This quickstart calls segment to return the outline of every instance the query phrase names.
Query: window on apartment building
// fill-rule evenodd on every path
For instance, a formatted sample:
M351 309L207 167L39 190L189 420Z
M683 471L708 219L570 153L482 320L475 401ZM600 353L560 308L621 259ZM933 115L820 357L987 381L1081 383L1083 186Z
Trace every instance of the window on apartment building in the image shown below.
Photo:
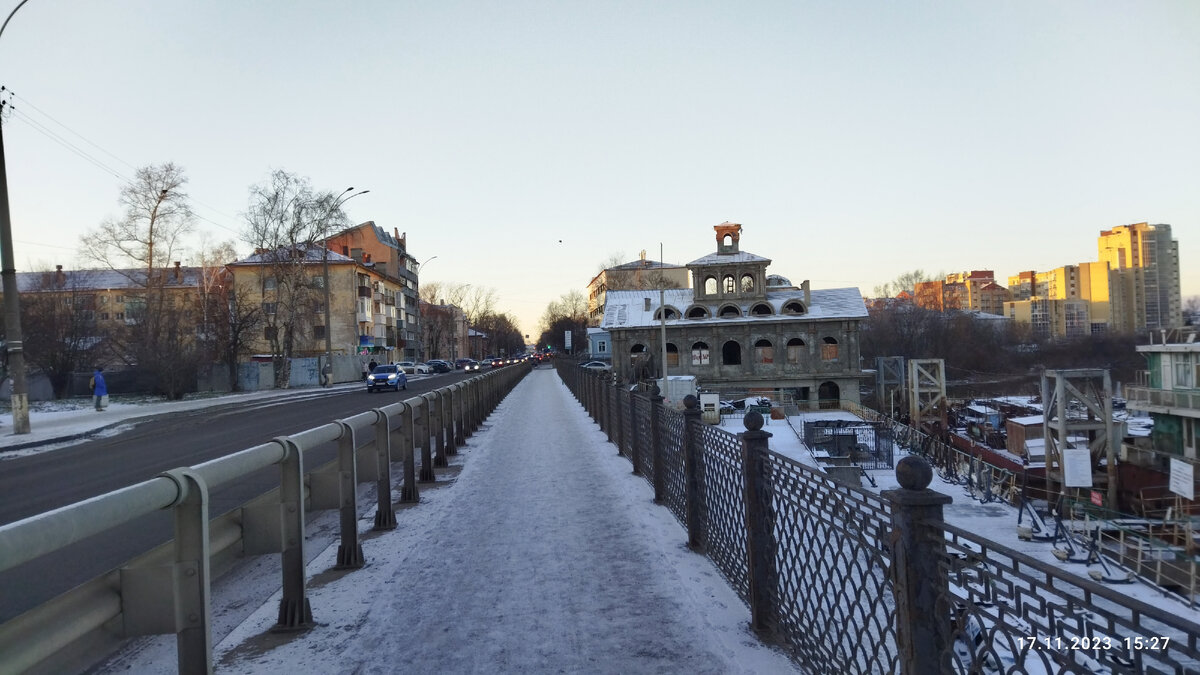
M668 367L678 367L679 363L679 354L678 347L673 343L668 342L666 345L666 363Z
M716 277L712 276L707 276L704 281L704 291L706 295L713 295L717 294L718 285Z
M803 351L806 346L804 340L797 338L793 338L788 341L786 346L787 354L787 363L791 365L798 365L801 361L804 352Z
M760 364L773 364L774 360L774 349L772 344L769 340L763 339L757 341L754 346L755 354L755 363Z
M263 290L264 292L277 290L277 280L273 277L267 277L263 279Z
M269 315L276 315L277 303L273 302L262 302L262 310L264 314Z
M325 325L314 325L313 328L313 335L314 339L325 339Z
M119 312L114 314L114 319L118 320L122 320L126 317L125 316L123 312Z
M839 357L839 345L837 340L832 337L825 337L821 346L822 359L825 361L837 361Z
M732 294L736 292L736 285L734 275L726 275L723 277L722 284L724 289L724 293L728 294Z
M274 326L268 326L264 328L264 340L275 340L278 334L278 329Z
M740 342L729 340L722 345L722 365L741 365L742 361Z
M100 303L103 304L107 304L109 299L107 296L101 295L100 298Z
M311 277L311 288L324 289L325 280L323 275L317 275Z
M753 276L749 274L744 274L740 280L740 288L742 293L752 293L755 288L755 281Z
M1188 355L1184 354L1175 354L1173 363L1174 367L1174 388L1184 388L1189 389L1195 387L1194 372L1195 368Z
M125 299L123 295L116 295L114 299L115 304L116 303L124 303Z
M692 366L710 365L710 358L709 347L706 343L701 341L693 344L691 349L692 353Z
M598 351L601 353L607 353L608 350L606 341L600 340L602 341L598 341Z
M100 317L99 315L100 320L108 320L109 318L109 314L107 313L100 313Z

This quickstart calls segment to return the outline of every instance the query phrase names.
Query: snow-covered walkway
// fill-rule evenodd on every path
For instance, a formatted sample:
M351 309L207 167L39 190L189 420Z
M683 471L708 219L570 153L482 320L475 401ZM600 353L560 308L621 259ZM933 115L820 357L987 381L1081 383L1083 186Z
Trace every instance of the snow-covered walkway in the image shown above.
M398 512L399 529L365 537L366 568L334 573L335 545L309 563L311 604L318 627L296 634L272 635L278 597L266 603L216 644L217 671L225 673L434 673L772 673L797 672L785 655L765 647L748 631L749 612L707 559L685 549L686 534L665 508L653 504L651 491L585 414L551 369L536 369L516 388L454 459L462 470L452 484L423 491L421 504ZM140 662L136 655L119 663L140 672L174 670L160 654L155 663ZM365 514L359 525L368 530L372 514Z

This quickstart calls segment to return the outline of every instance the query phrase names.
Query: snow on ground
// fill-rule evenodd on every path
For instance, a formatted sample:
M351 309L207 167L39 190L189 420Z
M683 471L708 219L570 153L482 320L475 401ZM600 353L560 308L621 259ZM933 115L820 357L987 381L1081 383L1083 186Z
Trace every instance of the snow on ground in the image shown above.
M538 369L523 381L458 453L436 488L424 488L419 505L398 510L396 531L372 533L373 512L364 511L360 520L367 566L355 571L334 571L337 544L323 548L309 564L309 597L317 626L305 632L272 634L280 594L276 593L226 631L214 629L216 670L226 673L358 672L366 673L415 672L775 673L798 672L787 656L762 644L748 629L749 611L708 559L686 549L686 534L667 509L653 504L653 494L582 410L552 370ZM173 638L146 639L103 667L107 671L175 673ZM238 597L236 588L219 583L214 598Z

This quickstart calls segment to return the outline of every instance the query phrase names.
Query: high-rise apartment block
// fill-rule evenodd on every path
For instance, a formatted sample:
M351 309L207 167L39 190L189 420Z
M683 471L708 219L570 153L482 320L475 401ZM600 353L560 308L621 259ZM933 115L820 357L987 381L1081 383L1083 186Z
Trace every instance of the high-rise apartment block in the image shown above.
M1114 324L1114 329L1127 332L1178 327L1183 325L1178 242L1172 239L1170 225L1138 223L1119 226L1101 232L1098 242L1099 260L1108 264L1112 274L1110 280L1113 303L1121 309L1120 324Z

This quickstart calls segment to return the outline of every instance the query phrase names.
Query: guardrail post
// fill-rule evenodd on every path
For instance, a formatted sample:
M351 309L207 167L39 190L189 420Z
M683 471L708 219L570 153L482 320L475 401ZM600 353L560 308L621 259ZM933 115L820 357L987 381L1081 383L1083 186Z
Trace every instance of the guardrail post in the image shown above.
M942 521L944 505L952 502L951 497L928 489L933 473L929 463L920 457L911 455L899 460L895 473L902 488L882 491L881 496L892 503L892 533L890 539L892 558L892 577L896 607L896 635L902 675L919 675L942 672L941 662L950 645L950 607L946 606L949 590L946 571L938 562L945 559L945 540L941 531L925 523Z
M400 498L400 503L414 503L419 502L419 491L416 480L414 441L414 405L410 402L415 399L410 399L402 403L403 407L399 420L400 444L403 466L403 481Z
M357 469L354 428L339 419L336 423L341 427L341 435L338 440L339 502L340 526L340 541L335 569L360 568L364 566L364 556L357 528Z
M641 475L640 460L642 441L636 403L637 394L631 392L629 399L630 416L632 427L632 446L630 450L630 454L632 465L632 473L635 475Z
M377 473L377 506L373 526L374 530L391 530L397 527L394 509L391 500L392 481L391 474L391 460L389 422L388 416L380 409L374 409L377 418L374 424L374 441L376 453Z
M775 641L775 623L778 612L775 597L778 579L776 558L775 515L773 504L773 482L772 469L768 457L768 439L773 435L761 429L765 421L760 413L752 411L746 414L743 421L746 431L741 433L744 476L744 495L749 572L749 591L751 611L751 628L765 641Z
M651 442L653 471L654 501L660 504L666 500L666 478L664 464L664 453L661 428L663 396L656 385L652 388L651 397L651 416L650 420L651 430Z
M457 392L454 398L455 403L454 426L455 441L456 446L460 447L465 444L467 432L466 427L468 392L467 384L463 383L459 383L455 385Z
M455 412L457 405L457 400L459 397L456 390L458 385L451 385L442 389L444 399L443 406L442 417L447 454L452 455L457 454L458 441L455 431Z
M414 408L413 419L414 446L419 445L421 452L421 466L419 482L434 482L436 478L434 472L434 464L430 439L431 435L429 426L430 410L431 405L430 394L425 394L419 397L420 405Z
M280 508L282 512L283 548L281 555L282 579L282 590L277 623L273 630L282 631L306 628L313 623L312 611L306 592L305 556L304 551L305 532L303 468L303 450L292 439L284 437L275 440L284 446L286 455L281 464Z
M704 547L704 534L702 530L702 478L703 474L701 440L702 420L697 397L689 394L684 399L684 434L683 438L685 505L685 517L688 536L688 548L694 551L702 551Z
M439 389L426 395L431 397L430 414L430 428L436 444L436 455L434 459L434 466L440 468L448 467L448 461L444 419L445 414L444 391Z
M203 479L188 468L172 473L185 483L181 486L184 497L174 508L175 534L175 558L179 573L175 595L177 615L184 623L176 634L178 671L182 674L212 673L211 603L210 588L211 579L210 560L208 490Z

